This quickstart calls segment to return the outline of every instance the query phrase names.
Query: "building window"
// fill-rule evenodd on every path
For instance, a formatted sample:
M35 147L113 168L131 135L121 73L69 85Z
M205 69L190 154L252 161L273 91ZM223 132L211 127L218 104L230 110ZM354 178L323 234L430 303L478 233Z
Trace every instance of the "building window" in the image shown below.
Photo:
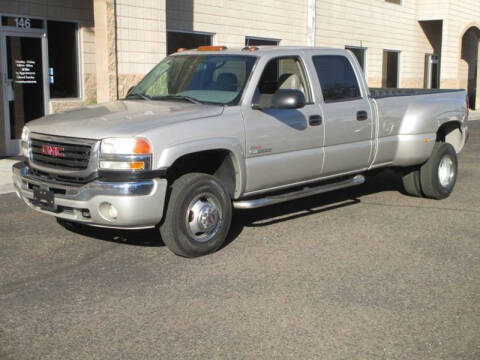
M387 88L399 88L399 60L400 52L396 51L384 50L383 53L383 68L382 83L382 87Z
M263 38L247 36L246 38L245 36L245 46L278 46L280 42L280 40L279 39L275 39Z
M358 61L363 71L364 70L365 72L366 56L366 48L350 46L345 46L345 49L349 50L354 54Z
M56 21L47 21L49 74L48 72L50 87L50 98L79 98L78 48L77 39L77 24L72 22Z
M385 0L386 2L400 5L402 4L402 1L400 0Z
M208 45L206 46L212 45L212 34L189 32L171 31L167 31L167 51L168 55L177 52L178 49L182 48L189 49L193 49L198 47Z
M322 91L323 97L326 103L330 102L345 101L357 99L361 98L360 88L355 73L349 60L344 56L335 56L314 56L313 60Z

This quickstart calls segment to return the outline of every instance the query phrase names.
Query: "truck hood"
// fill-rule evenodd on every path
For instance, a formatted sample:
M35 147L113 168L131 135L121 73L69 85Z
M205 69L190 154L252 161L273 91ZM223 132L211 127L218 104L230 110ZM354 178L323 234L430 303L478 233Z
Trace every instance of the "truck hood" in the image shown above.
M28 123L27 125L31 132L53 135L93 139L100 139L110 137L129 137L139 135L151 129L179 122L222 115L223 106L186 103L179 101L155 101L133 100L121 100L93 106L82 107L46 116Z

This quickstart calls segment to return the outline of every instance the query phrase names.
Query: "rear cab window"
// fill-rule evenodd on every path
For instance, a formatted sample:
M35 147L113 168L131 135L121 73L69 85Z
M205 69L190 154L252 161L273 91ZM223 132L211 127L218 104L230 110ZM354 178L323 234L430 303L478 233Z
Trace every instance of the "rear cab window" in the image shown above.
M334 102L347 101L361 99L361 93L359 84L352 65L347 57L340 55L319 55L312 57L314 65L320 84L324 101L325 103Z

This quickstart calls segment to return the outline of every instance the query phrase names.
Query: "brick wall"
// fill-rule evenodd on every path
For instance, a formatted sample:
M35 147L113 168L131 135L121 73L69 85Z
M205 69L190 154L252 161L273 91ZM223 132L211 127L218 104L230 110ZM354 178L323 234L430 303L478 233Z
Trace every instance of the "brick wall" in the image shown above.
M166 19L165 0L117 0L117 32L118 72L119 76L118 80L119 92L119 96L123 97L131 86L135 85L148 71L165 57L166 53Z
M317 0L316 45L342 48L346 45L367 47L367 75L370 86L381 86L383 61L383 49L400 51L400 87L423 87L424 61L425 52L430 54L433 50L417 20L417 2L412 0L404 0L402 5L388 3L383 0L351 0L347 1L325 0Z
M118 70L120 75L131 75L144 74L165 57L166 51L166 18L165 1L151 0L135 1L137 0L117 0L117 16L118 38L117 42L118 50Z
M444 80L453 84L454 80L460 76L459 72L462 66L463 62L460 58L461 56L461 43L463 35L469 26L475 25L480 28L480 3L476 0L452 0L450 4L446 17L446 27L444 33L444 47L446 50L443 55L443 65L442 70L444 74Z
M249 36L281 39L281 45L305 45L307 38L307 0L218 0L166 0L167 8L167 28L173 30L180 30L210 32L215 34L214 43L234 47L244 46L245 36Z

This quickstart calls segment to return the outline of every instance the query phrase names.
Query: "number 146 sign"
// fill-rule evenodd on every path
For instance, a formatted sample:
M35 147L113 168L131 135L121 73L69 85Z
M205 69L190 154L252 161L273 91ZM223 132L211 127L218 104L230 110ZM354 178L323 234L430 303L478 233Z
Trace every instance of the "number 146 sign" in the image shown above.
M31 19L29 18L17 17L13 19L17 28L27 29L31 28Z

